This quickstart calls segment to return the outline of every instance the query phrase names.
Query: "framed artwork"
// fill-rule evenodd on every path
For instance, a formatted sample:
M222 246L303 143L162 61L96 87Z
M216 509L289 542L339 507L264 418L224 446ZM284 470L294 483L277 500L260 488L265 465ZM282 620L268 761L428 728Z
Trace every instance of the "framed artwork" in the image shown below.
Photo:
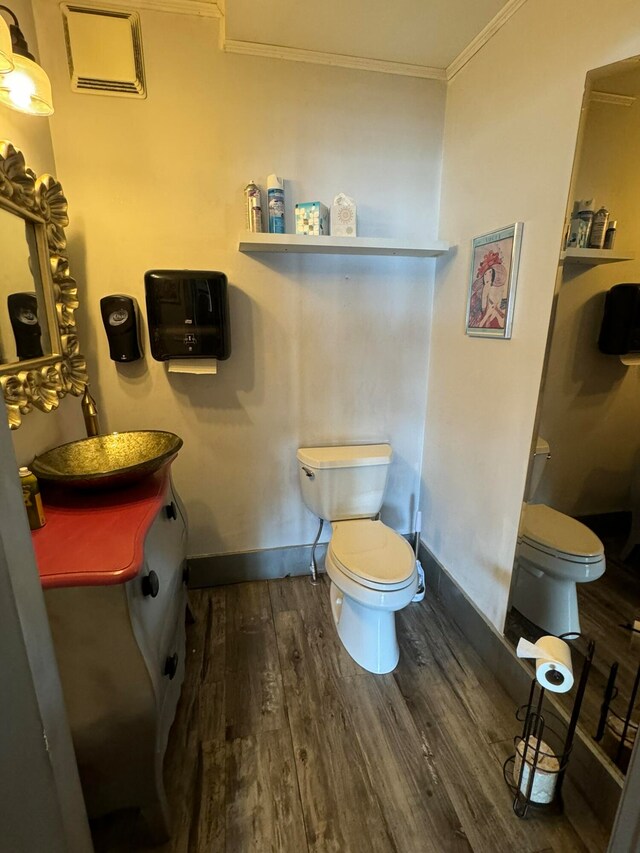
M511 338L511 332L523 227L522 221L475 238L472 243L472 260L466 319L466 335L507 339Z

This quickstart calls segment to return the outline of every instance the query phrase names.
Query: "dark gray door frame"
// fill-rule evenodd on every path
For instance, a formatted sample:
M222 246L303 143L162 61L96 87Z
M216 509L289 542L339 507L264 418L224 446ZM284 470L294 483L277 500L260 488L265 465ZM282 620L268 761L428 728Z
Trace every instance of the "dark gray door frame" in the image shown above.
M620 801L607 853L639 853L640 849L640 750L636 739Z
M3 405L0 414L0 669L2 679L0 710L0 810L1 816L0 853L32 853L45 850L49 853L89 853L93 850L40 581L36 565L18 477L16 461Z

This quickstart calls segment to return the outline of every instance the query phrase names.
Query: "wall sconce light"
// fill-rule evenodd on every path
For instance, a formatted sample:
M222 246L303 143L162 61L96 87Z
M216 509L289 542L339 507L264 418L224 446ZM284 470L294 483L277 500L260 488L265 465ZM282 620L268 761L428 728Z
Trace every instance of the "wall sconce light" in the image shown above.
M15 110L32 115L48 116L53 113L51 85L48 76L29 51L26 40L20 28L17 16L7 7L0 4L0 12L7 12L14 21L9 26L11 48L12 52L10 56L13 66L5 72L0 71L0 103ZM1 30L0 26L0 61L3 53ZM0 14L0 19L6 29L6 24Z

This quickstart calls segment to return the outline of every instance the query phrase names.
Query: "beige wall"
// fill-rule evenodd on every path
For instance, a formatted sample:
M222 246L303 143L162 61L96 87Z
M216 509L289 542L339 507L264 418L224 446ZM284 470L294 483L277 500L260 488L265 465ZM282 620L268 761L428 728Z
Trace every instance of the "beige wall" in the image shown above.
M229 552L311 542L317 524L300 499L294 452L300 444L390 439L395 453L383 519L404 532L410 529L417 502L422 448L431 296L435 261L420 259L240 255L236 246L243 223L242 186L275 171L288 179L289 223L294 200L330 199L343 190L358 200L360 234L423 239L436 236L445 87L438 82L224 54L218 50L217 21L142 10L142 27L149 96L145 101L70 93L59 8L41 1L35 11L57 98L52 130L59 174L70 199L70 251L75 273L84 286L80 334L87 353L92 384L107 429L158 428L176 431L186 443L173 469L191 520L190 554ZM99 313L99 297L112 292L134 294L144 311L143 273L149 268L220 269L228 274L231 291L232 354L216 377L168 377L165 367L147 355L144 362L120 367L110 361Z
M47 448L82 435L82 422L78 399L66 398L55 413L46 415L37 411L26 415L20 428L12 434L18 464L28 464L37 453ZM27 116L0 105L0 139L7 140L23 151L27 164L39 175L46 173L57 174L48 119L44 118ZM10 6L16 14L31 50L37 58L39 54L32 9L29 0L16 0Z
M640 52L640 7L635 0L621 0L603 12L601 3L585 0L578 13L571 4L541 0L526 3L450 83L447 96L440 235L459 244L458 252L440 262L435 283L423 473L423 540L492 622L502 629L508 598L519 519L559 253L586 70ZM525 223L512 341L486 340L465 337L464 322L472 237L521 219Z
M640 368L623 366L617 358L600 353L597 344L606 292L619 282L640 282L640 260L589 267L565 264L563 283L559 295L542 406L540 431L551 444L552 461L547 465L537 498L573 516L629 509L629 490L632 473L640 464ZM591 102L587 113L575 189L576 198L595 198L597 206L604 204L619 222L616 248L640 254L640 165L637 158L640 145L640 106L637 100L633 106L627 107ZM640 97L640 74L635 71L636 91ZM607 88L613 91L616 87L613 78L607 78ZM621 79L621 88L628 92Z

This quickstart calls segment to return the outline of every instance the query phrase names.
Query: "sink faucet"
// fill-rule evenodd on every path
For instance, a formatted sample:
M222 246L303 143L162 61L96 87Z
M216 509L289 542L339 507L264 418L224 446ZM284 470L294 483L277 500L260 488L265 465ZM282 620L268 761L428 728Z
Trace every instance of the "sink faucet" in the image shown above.
M82 399L81 406L85 423L86 432L88 437L96 436L100 434L100 430L97 405L89 390L89 386L87 382Z

